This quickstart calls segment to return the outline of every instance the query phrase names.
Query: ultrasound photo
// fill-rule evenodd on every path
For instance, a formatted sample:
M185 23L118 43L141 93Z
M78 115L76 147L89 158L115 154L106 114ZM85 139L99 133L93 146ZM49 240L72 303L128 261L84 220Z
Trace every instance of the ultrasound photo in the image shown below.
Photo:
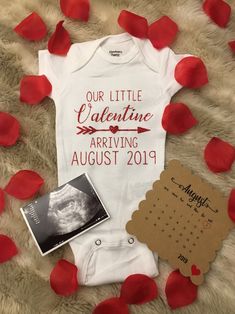
M110 217L103 204L99 198L87 174L84 174L76 178L57 188L53 191L37 199L24 207L20 209L27 225L42 255L45 255L61 246L78 236L101 223L110 218Z

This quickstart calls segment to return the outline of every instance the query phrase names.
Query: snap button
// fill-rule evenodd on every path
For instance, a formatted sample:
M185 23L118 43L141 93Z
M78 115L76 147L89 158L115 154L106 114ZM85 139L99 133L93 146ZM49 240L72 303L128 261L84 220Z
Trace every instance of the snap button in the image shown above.
M95 243L97 246L101 245L101 240L99 239L98 238L95 242Z
M134 243L134 238L129 238L128 241L131 245L132 244Z

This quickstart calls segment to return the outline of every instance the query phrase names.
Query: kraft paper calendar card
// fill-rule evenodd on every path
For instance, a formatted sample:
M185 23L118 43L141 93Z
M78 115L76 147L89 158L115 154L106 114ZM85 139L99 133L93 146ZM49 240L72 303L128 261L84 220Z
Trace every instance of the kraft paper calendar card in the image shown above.
M168 261L171 266L179 270L185 276L190 277L192 282L197 285L203 284L204 279L204 275L209 271L211 262L215 259L217 251L221 248L222 242L227 236L229 231L235 226L227 213L228 199L212 186L204 181L198 176L193 174L190 170L183 166L176 160L170 161L166 170L161 173L160 180L153 183L153 189L146 193L146 198L140 202L138 210L133 213L132 218L126 225L128 233L135 235L140 242L146 243L151 250L157 252L160 258Z

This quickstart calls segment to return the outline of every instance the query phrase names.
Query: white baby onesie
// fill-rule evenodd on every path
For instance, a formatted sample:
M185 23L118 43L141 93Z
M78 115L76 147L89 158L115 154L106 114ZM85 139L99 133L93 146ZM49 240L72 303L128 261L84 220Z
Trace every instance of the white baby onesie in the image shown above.
M129 274L140 273L153 277L158 275L157 258L146 246L127 234L125 227L134 210L138 209L138 205L164 168L165 150L165 139L166 133L162 127L161 120L165 106L169 103L172 96L182 87L174 78L174 70L176 65L185 55L176 55L170 48L165 48L159 51L154 48L149 40L138 39L126 33L116 35L111 35L97 40L73 44L66 56L58 56L51 54L46 50L39 50L39 75L45 74L51 83L53 87L50 97L54 100L56 108L56 136L58 175L58 184L61 185L85 172L89 175L99 195L110 214L111 218L95 228L71 241L70 243L78 270L79 282L83 285L96 285L123 281Z

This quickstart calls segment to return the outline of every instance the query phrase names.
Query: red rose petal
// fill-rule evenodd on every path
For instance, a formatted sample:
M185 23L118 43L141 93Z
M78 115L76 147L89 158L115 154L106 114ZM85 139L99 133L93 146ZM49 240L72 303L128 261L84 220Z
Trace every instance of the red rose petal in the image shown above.
M175 78L177 82L183 86L190 88L198 88L208 83L208 79L207 70L204 64L200 58L192 56L191 56L183 58L176 66L175 71Z
M167 16L164 16L150 25L148 31L148 37L152 43L153 46L158 49L161 49L172 44L175 39L178 32L179 31L178 26L174 21Z
M0 187L0 215L3 211L5 206L5 199L4 192Z
M90 4L89 0L60 0L60 6L63 13L66 16L73 19L79 19L86 22L88 21L90 12Z
M140 38L147 38L148 32L148 23L146 19L146 18L143 17L135 14L126 10L122 10L118 18L118 22L120 26L121 27L127 32L133 36Z
M233 189L230 194L228 205L228 212L229 216L234 223L235 223L235 189Z
M151 301L157 298L158 294L158 289L156 284L154 280L151 278L145 275L140 274L136 274L128 277L127 278L122 285L121 290L120 298L126 303L129 304L143 304Z
M232 51L235 53L235 39L234 41L230 41L228 44Z
M63 26L64 21L61 21L57 24L55 32L53 33L48 42L48 48L49 52L58 55L66 55L70 49L71 43L70 37L68 32Z
M20 125L17 119L11 115L7 113L3 112L0 112L0 145L6 147L14 145L18 139L20 134Z
M40 16L35 12L33 12L15 27L14 30L18 35L26 39L34 41L38 41L45 37L47 33L47 28L44 22Z
M51 84L45 75L38 76L34 75L29 75L31 76L24 76L21 81L20 84L20 101L27 103L32 105L37 104L42 101L45 97L49 96L52 90L52 86Z
M209 142L206 147L204 153L204 157L208 167L211 171L216 173L219 172L224 172L230 170L235 159L235 151L234 147L230 144L216 137L213 137Z
M36 172L29 170L21 170L11 177L11 178L4 190L5 192L14 197L21 200L25 200L30 198L34 196L38 191L43 184L44 184L44 180Z
M72 294L78 290L77 271L78 271L77 267L73 264L63 259L62 259L57 262L50 275L50 283L51 287L55 292L57 294L63 296L68 296Z
M165 291L168 303L171 308L174 309L188 305L192 303L196 300L198 287L191 282L189 278L185 277L177 270L171 273L168 278L166 284Z
M14 242L7 236L0 234L0 263L3 263L12 259L16 254L17 256L18 250Z
M168 105L167 105L164 111L162 119L162 125L164 129L168 132L172 134L180 134L185 132L197 124L198 122L194 117L191 112L190 110L185 104L181 103L172 103Z
M124 303L121 299L117 298L112 298L107 300L106 300L97 305L93 312L91 313L96 314L129 314L128 305Z
M206 0L203 4L203 9L206 14L219 26L223 28L226 27L230 19L231 13L231 8L229 4L222 0Z

